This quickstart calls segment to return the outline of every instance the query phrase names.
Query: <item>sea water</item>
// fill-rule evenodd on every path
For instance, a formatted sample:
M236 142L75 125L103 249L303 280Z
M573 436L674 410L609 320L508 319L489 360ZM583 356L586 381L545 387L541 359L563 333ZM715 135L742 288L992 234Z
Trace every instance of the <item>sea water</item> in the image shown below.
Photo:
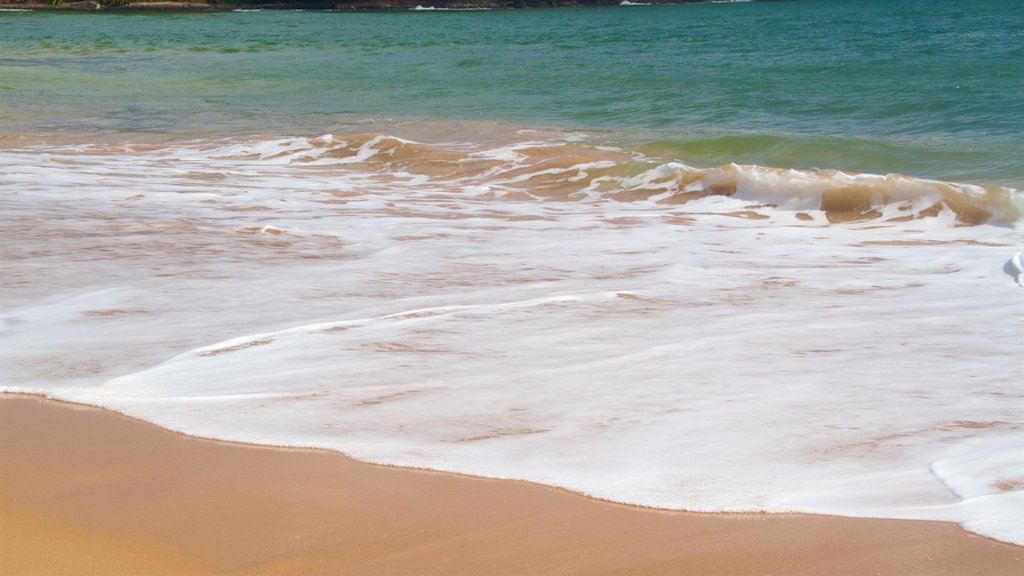
M620 502L681 510L797 512L947 520L996 539L1024 544L1024 287L1015 255L1023 248L1024 14L1018 2L761 2L582 10L374 13L274 12L140 15L12 13L0 15L0 390L34 393L108 407L185 433L248 442L334 449L367 461L534 481Z

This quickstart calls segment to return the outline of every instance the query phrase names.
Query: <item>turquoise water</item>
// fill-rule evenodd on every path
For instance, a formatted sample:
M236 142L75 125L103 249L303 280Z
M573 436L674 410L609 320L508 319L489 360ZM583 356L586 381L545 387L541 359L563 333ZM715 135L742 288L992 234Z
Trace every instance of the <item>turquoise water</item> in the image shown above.
M120 135L129 140L142 133L226 136L241 134L300 135L351 131L366 122L414 124L425 119L503 121L514 125L587 131L598 139L703 166L734 162L801 168L826 168L879 173L895 172L947 180L1018 185L1024 181L1024 7L1018 0L865 2L765 2L528 11L360 13L264 12L201 14L128 14L0 13L0 131L9 135L57 136L87 141L90 134Z

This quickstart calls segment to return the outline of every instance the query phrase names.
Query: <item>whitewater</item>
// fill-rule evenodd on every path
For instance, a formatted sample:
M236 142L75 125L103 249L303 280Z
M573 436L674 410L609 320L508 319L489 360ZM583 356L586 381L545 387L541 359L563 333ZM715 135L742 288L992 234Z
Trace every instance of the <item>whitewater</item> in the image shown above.
M31 393L113 409L186 434L261 444L326 448L372 462L542 483L617 502L677 510L789 512L953 521L978 534L1024 545L1024 431L1022 427L1022 302L1018 253L1024 246L1021 190L885 175L727 164L705 169L602 144L585 135L520 129L496 139L423 141L388 133L188 139L164 143L10 143L0 150L0 391Z

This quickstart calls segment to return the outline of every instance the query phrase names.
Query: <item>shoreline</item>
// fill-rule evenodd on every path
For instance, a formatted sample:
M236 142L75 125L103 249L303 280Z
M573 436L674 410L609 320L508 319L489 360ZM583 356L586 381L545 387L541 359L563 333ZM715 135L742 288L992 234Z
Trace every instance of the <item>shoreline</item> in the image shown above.
M752 574L756 573L1019 574L1024 549L969 533L952 523L784 514L712 514L665 511L605 502L543 485L361 463L336 452L314 449L277 448L194 438L106 410L24 394L0 394L0 543L0 573L346 573L373 574L463 573Z
M338 2L248 3L221 4L200 1L158 0L145 1L119 0L58 0L58 3L32 1L26 2L0 2L0 11L106 12L121 13L144 12L220 12L276 10L285 11L361 12L368 11L473 11L557 8L579 8L621 6L621 0L393 0L351 0ZM648 0L642 3L627 4L626 6L693 4L698 3L710 3L715 0Z

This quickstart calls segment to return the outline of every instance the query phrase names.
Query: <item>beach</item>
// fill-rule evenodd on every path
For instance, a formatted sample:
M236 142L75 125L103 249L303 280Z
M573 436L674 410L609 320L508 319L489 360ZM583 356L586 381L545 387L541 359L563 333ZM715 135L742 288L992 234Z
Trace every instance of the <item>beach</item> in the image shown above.
M790 574L1020 574L1022 549L970 534L951 523L875 520L799 515L674 513L612 504L537 485L362 464L328 451L265 448L186 437L104 410L16 395L0 396L0 574Z
M3 398L4 568L7 572L419 573L1013 573L1024 542L1024 373L1020 359L1024 302L1024 50L1024 12L1014 0L957 3L824 0L609 6L590 9L499 10L115 12L0 11L0 391Z

